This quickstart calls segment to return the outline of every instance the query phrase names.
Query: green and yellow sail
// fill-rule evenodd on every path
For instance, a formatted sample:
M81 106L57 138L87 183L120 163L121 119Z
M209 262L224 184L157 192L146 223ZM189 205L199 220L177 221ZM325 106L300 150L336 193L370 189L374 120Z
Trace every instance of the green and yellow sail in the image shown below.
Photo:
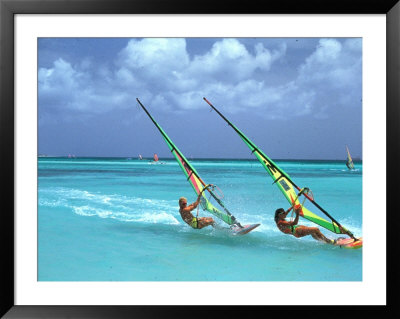
M195 169L175 145L161 127L154 119L140 101L137 99L138 103L143 109L158 129L163 137L169 148L173 154L187 178L193 189L198 196L201 192L207 185L200 177ZM201 204L203 208L229 225L232 225L237 223L236 219L227 209L222 202L209 187L202 193ZM206 194L206 190L210 196L209 198L213 197L220 207L221 207L222 211L218 209L208 200Z
M274 182L272 184L276 184L290 204L293 205L300 204L299 200L299 196L302 189L296 185L287 173L286 173L261 150L234 125L226 118L205 98L203 98L237 133L254 154L272 178ZM321 226L330 231L337 234L347 234L354 239L353 234L342 226L320 206L304 191L303 195L331 220L328 220L316 214L315 214L305 207L302 207L302 211L299 215L316 224ZM340 225L344 233L339 228Z

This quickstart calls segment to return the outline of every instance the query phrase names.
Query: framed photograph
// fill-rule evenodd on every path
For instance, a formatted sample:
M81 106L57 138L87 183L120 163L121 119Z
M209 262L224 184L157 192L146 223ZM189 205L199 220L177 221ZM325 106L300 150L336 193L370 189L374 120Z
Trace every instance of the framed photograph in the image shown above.
M392 312L394 303L393 252L395 248L393 208L394 184L398 159L397 141L399 122L399 25L400 5L395 1L351 1L343 7L332 1L289 1L259 4L188 3L179 1L1 1L1 123L3 195L2 234L3 249L1 315L6 318L75 317L117 318L175 316L244 313L249 306L272 306L267 311L310 311L309 307L328 306L332 313L352 312L373 305L377 312Z

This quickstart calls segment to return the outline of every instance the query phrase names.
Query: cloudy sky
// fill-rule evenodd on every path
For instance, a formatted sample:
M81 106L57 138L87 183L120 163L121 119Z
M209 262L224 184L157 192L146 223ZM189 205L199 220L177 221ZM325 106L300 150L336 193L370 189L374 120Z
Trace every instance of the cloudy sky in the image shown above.
M39 38L38 43L38 118L39 154L89 156L151 157L155 152L161 157L172 157L158 131L137 103L136 97L142 102L174 142L187 157L200 158L253 158L252 154L232 129L202 100L204 96L270 157L277 159L345 159L345 145L349 146L353 157L362 158L362 39L356 38L132 38Z

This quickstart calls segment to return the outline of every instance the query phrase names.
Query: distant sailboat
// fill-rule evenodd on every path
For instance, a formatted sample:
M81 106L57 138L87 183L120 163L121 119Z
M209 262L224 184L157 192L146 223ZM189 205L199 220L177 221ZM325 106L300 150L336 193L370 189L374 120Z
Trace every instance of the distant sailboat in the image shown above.
M150 164L165 164L165 162L159 161L158 155L155 153L154 152L153 161L150 162Z
M139 160L142 160L143 159L141 154L139 154Z
M347 157L346 162L346 166L347 166L349 170L353 170L354 168L354 164L352 159L348 148L346 144Z

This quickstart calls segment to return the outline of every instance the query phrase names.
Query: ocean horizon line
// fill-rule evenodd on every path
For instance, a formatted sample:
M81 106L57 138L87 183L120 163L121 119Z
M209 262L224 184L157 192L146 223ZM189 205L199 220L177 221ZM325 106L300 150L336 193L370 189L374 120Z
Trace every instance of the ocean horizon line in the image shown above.
M36 157L41 158L49 158L72 159L111 159L130 160L134 160L141 161L137 156L95 156L57 155L50 155L40 154ZM195 157L188 157L187 159L190 161L194 160L211 161L253 161L258 162L258 159L254 158L217 158ZM297 161L320 162L337 162L346 161L346 159L319 159L285 158L272 158L273 161ZM159 160L169 160L174 161L177 160L173 157L159 157ZM142 161L143 160L153 161L153 156L148 157L142 157ZM362 159L353 158L353 162L358 163L362 163Z

